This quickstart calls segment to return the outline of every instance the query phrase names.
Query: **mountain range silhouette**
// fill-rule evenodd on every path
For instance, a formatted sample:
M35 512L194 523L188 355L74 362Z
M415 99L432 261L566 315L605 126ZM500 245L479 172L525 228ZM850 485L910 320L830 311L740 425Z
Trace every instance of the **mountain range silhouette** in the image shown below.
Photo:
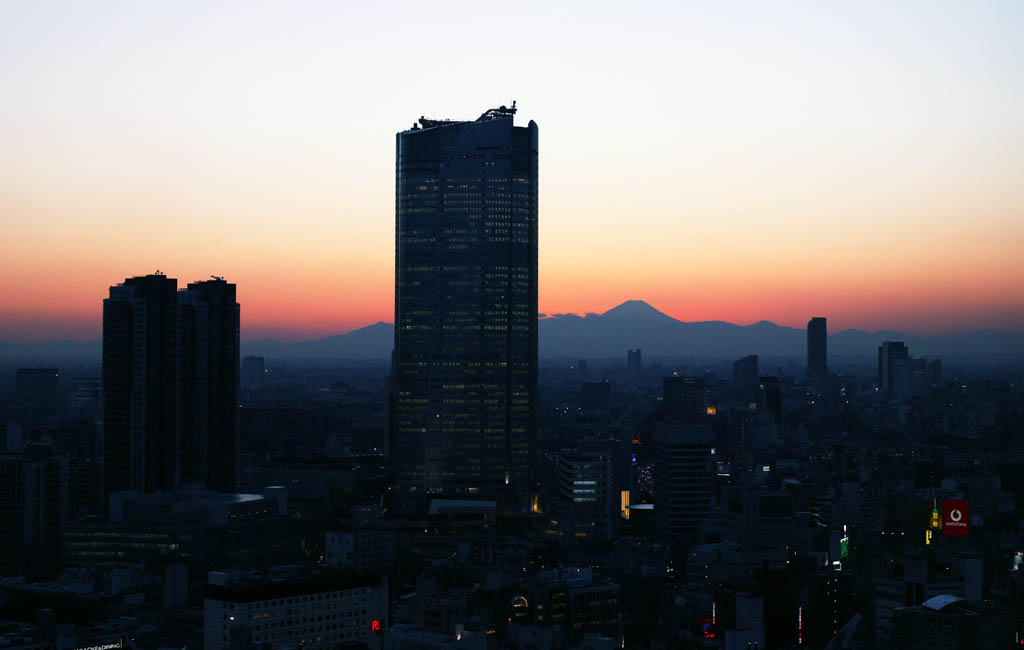
M755 354L765 357L803 357L806 353L806 330L763 321L744 326L722 321L684 322L671 317L642 300L629 300L603 313L545 315L539 322L540 358L576 359L624 357L626 349L641 348L646 357L729 359ZM1011 354L1024 355L1024 334L995 330L982 330L928 337L888 330L872 332L850 329L829 334L829 356L872 356L883 340L903 340L913 356L934 357L961 357ZM347 333L309 341L284 342L271 338L242 342L242 354L279 359L345 359L358 360L389 359L393 345L394 328L391 323L379 322ZM70 341L34 344L0 343L0 359L55 360L98 360L101 352L101 341L81 342Z

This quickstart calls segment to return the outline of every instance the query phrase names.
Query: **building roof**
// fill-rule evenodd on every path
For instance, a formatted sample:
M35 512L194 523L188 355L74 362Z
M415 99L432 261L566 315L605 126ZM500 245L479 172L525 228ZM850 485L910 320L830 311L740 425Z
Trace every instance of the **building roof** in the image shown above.
M957 602L964 601L964 598L948 594L941 594L943 595L938 595L924 601L922 604L925 607L935 611L939 611L951 604Z

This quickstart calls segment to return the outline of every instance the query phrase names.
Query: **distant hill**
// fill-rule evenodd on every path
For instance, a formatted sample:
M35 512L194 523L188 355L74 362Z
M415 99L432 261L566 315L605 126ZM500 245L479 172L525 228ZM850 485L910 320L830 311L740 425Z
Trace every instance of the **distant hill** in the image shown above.
M391 323L378 322L372 325L343 334L315 340L296 342L283 342L270 338L242 343L241 348L242 355L251 355L279 359L327 359L331 358L361 360L390 358L394 342L394 329Z
M647 357L684 357L737 359L750 353L766 357L801 356L806 354L805 330L763 321L745 326L720 321L684 322L662 313L644 301L630 300L601 314L561 314L542 318L539 322L540 357L545 358L605 358L624 357L626 350L639 347ZM914 356L943 356L954 357L1011 354L1024 355L1024 334L992 330L982 330L932 337L921 337L889 330L870 332L850 329L829 335L829 356L872 355L883 340L903 340ZM379 322L344 334L300 342L282 342L271 338L242 343L242 354L277 359L340 359L363 360L389 359L393 345L394 328L390 323ZM0 359L11 361L24 359L36 363L48 361L97 361L101 353L101 341L33 344L0 343Z

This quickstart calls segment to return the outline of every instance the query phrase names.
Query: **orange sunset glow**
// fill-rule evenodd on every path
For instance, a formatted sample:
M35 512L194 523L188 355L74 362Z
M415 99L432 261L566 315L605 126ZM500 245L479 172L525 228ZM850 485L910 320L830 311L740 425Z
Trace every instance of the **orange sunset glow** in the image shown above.
M4 223L0 275L0 340L22 342L99 339L102 301L110 284L159 269L183 284L217 275L237 284L244 339L308 340L394 319L394 134L422 115L470 120L491 105L518 99L522 124L533 118L540 127L540 306L542 314L602 312L628 299L641 299L680 320L769 321L803 328L810 316L828 316L830 330L886 328L927 335L984 328L1024 331L1024 38L1024 4L1005 3L999 20L984 7L895 8L843 5L772 11L757 3L739 10L712 6L538 10L541 20L509 15L496 35L469 15L452 22L428 20L432 38L405 28L369 30L358 25L386 25L392 9L326 4L290 13L285 5L251 9L211 9L196 28L189 10L168 5L107 5L101 12L73 4L59 21L30 4L7 9L0 63L7 99L0 108L0 212ZM409 66L424 59L460 61L458 73L479 81L462 84L452 71L417 75ZM526 30L530 41L483 58L461 56Z

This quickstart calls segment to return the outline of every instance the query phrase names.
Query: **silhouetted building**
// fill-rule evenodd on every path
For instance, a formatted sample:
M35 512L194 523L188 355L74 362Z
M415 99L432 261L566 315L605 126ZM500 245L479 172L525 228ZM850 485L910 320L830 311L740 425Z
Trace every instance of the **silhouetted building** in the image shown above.
M199 482L208 489L223 492L235 492L238 485L238 473L240 308L236 300L236 286L218 278L189 284L187 290L179 293L178 396L180 408L178 419L181 482Z
M105 494L126 490L150 491L174 489L178 483L177 407L176 398L177 370L177 280L158 273L126 279L122 284L112 286L103 307L104 479Z
M666 543L676 542L683 536L696 534L710 511L711 504L712 466L712 435L709 427L703 426L680 427L666 426L654 431L654 459L653 480L655 533L658 539Z
M72 412L77 415L99 417L102 413L102 394L103 380L101 376L87 376L85 377L71 377L70 382L70 404Z
M627 371L631 373L639 373L642 369L642 353L640 348L633 350L632 349L627 351Z
M211 572L204 593L203 648L217 650L239 647L292 647L305 646L323 648L368 647L369 638L373 631L388 627L388 595L387 578L377 574L352 575L327 573L313 576L300 576L283 580L233 581L228 572Z
M581 386L580 403L582 410L587 412L608 410L610 406L611 396L610 383L606 381L596 381L594 382L583 382Z
M942 367L941 360L937 359L934 359L927 363L927 381L930 386L937 387L942 385L943 381Z
M751 355L733 363L733 386L742 391L745 397L749 398L753 397L757 389L759 376L758 355Z
M259 390L263 385L264 375L266 371L264 358L256 356L245 356L242 362L241 381L243 389L251 391Z
M884 394L891 397L895 391L895 371L896 361L910 358L907 346L902 341L885 341L878 347L878 366L879 390Z
M807 324L807 367L806 372L808 380L818 380L828 376L827 361L827 319L823 317L814 317Z
M927 389L926 360L922 359L898 359L894 362L892 371L893 383L892 396L901 400L909 400L913 398L920 398L924 396Z
M59 527L67 519L67 459L65 455L54 453L52 447L29 443L22 452L0 452L0 576L24 574L55 573L58 566Z
M511 489L519 496L521 508L530 503L536 418L538 339L537 282L538 128L532 120L526 128L513 126L514 107L489 110L475 121L422 120L396 137L396 278L394 384L395 403L390 454L396 462L396 485L401 502L423 501L427 496L471 495Z
M954 648L964 650L1019 647L1015 635L1014 611L991 603L973 603L954 595L939 595L928 599L920 605L896 608L893 613L892 630L892 650L912 650L920 648Z
M695 377L675 375L663 378L663 393L662 408L665 414L671 417L685 421L691 421L704 414L704 386L702 381Z
M772 376L762 376L759 381L757 397L757 406L759 411L764 411L773 414L775 423L780 426L782 422L782 406L781 385L778 377Z

